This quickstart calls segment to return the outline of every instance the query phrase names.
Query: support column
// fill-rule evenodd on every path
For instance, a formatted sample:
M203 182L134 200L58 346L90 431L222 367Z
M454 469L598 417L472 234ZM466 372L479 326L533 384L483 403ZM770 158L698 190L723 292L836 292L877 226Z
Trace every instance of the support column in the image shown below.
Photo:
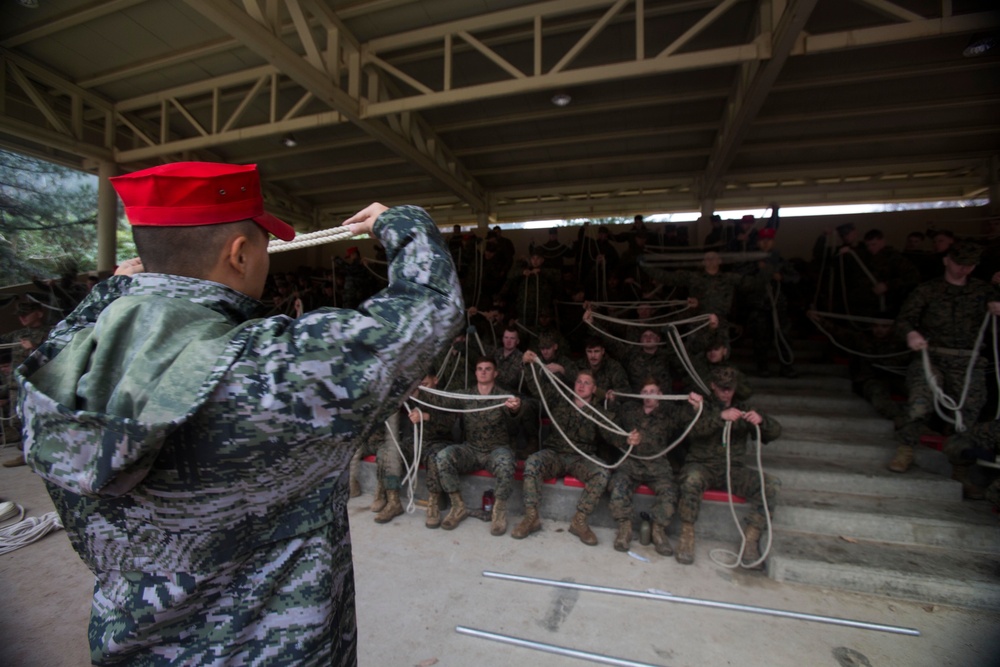
M112 272L117 262L116 258L117 244L116 234L117 228L117 196L108 178L117 175L117 164L107 161L103 161L99 163L97 234L98 245L97 262L97 271L102 272Z
M477 213L477 229L480 233L480 238L484 238L490 229L490 221L488 213Z
M989 200L989 209L992 215L1000 215L1000 155L994 155L990 157L989 166L989 181L988 186Z

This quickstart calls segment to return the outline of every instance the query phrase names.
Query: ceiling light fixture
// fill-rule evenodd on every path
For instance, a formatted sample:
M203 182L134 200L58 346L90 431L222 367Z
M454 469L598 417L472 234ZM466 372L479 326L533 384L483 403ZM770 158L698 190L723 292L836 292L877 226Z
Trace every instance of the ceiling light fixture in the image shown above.
M281 144L287 148L293 148L297 146L298 142L293 135L289 134L284 136L280 139Z
M571 96L564 92L558 92L551 98L551 102L555 105L559 107L564 107L568 105L572 100Z
M996 35L988 36L979 35L972 38L969 43L963 51L963 56L968 57L976 57L984 55L997 48L999 39Z

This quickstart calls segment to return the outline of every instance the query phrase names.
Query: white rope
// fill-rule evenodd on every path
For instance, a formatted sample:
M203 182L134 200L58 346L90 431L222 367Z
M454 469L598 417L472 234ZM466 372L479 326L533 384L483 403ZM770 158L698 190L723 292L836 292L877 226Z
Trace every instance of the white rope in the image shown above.
M937 383L933 373L927 346L921 350L922 362L925 379L933 394L935 410L940 417L949 423L954 424L956 432L962 433L967 429L960 411L965 404L971 384L974 367L979 355L979 350L984 337L986 328L992 320L996 326L995 317L987 311L978 333L965 374L960 400L956 401L945 393ZM944 413L945 410L954 412L954 419Z
M532 375L545 409L549 415L552 424L568 444L582 457L598 466L608 469L616 469L631 455L634 445L629 444L628 449L616 463L610 465L589 455L583 451L567 436L554 416L553 411L549 408L545 393L542 389L536 371L536 366L541 368L552 384L574 409L583 416L602 428L618 435L628 437L629 433L624 431L588 402L584 401L583 406L591 410L607 422L610 422L611 426L602 424L582 410L576 403L576 399L583 400L574 394L572 399L566 397L563 393L563 384L536 358L535 362L531 364Z
M794 352L790 344L781 330L781 326L777 303L780 295L780 282L777 286L777 295L768 282L767 287L767 292L771 307L772 322L774 333L774 341L779 361L782 365L791 366L794 362ZM762 364L765 360L757 360Z
M746 535L735 512L732 490L731 477L731 431L733 422L727 422L724 427L723 434L723 445L726 451L726 478L729 506L731 515L741 536L741 544L738 554L722 548L717 548L710 551L710 558L717 564L732 570L740 566L751 570L764 562L769 554L772 544L772 525L766 495L766 482L761 457L762 440L759 425L754 425L756 436L756 459L761 485L761 495L763 503L765 520L767 525L767 544L759 559L751 563L743 563L742 560L746 545ZM732 562L726 563L721 561L716 554L732 557Z
M485 395L479 394L470 394L450 392L430 387L420 387L420 391L443 397L465 400L486 400L501 399L506 400L515 397L510 394ZM431 407L440 407L432 405Z
M863 353L849 348L839 343L835 340L834 336L815 320L811 320L816 327L829 339L832 344L850 354L860 357L874 359L889 358L911 354L911 350L906 350L894 353L876 354ZM856 320L863 319L871 319L869 318L860 318L852 317ZM820 316L825 317L826 313Z
M52 511L45 514L40 517L30 517L0 529L0 555L6 554L39 540L50 532L64 528L56 512Z
M384 265L388 265L388 262L383 262L378 260L370 259L363 259L362 264L373 276L377 278L383 282L388 282L388 278L378 273L368 265L371 263L376 263Z
M660 452L654 455L640 455L633 453L630 457L640 460L654 460L662 457L671 451L683 441L702 415L703 409L703 401L698 403L696 412L692 420L680 435ZM650 395L619 393L615 393L615 397L635 398L644 400L647 399L653 399L663 401L687 401L688 395Z
M350 227L339 227L305 234L297 235L292 241L283 241L279 239L273 239L269 242L268 249L268 253L274 253L314 246L328 243L350 238L353 234Z
M694 257L689 253L664 253L666 254L644 255L644 262L650 264L693 265L704 263L704 257ZM771 254L761 251L753 251L751 252L732 252L716 253L722 262L728 264L750 262L767 259Z
M873 286L877 286L880 282L869 269L867 266L852 248L848 247L848 254L852 255L862 270L872 282ZM886 309L885 298L885 294L879 295L879 311L884 313Z
M423 440L423 412L418 408L411 408L404 400L403 405L409 415L416 411L421 417L418 423L411 423L413 430L413 456L412 461L408 462L403 452L400 444L387 420L385 424L388 432L404 465L406 473L400 484L406 484L408 497L407 504L405 509L406 513L411 514L415 511L415 503L414 498L416 481L418 476L420 458L422 454Z

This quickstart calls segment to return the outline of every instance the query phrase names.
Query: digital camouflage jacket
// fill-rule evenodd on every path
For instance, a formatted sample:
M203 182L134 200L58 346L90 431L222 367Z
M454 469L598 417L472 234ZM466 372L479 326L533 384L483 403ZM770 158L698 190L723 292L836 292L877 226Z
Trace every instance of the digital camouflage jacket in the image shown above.
M89 634L95 664L168 665L348 665L356 663L353 569L346 509L349 459L357 445L399 406L461 324L464 309L452 261L432 220L420 208L398 207L382 213L373 230L388 252L390 284L355 310L321 309L298 318L250 319L260 303L214 282L161 274L115 277L99 285L18 371L26 459L46 483L74 548L97 576Z

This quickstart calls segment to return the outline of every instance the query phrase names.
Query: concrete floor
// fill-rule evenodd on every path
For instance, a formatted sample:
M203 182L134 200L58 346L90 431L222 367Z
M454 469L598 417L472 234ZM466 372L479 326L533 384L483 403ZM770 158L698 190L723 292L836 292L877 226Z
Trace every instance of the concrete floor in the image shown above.
M862 667L904 666L909 667L974 667L1000 664L1000 615L774 582L762 574L729 571L711 562L707 552L719 543L699 543L695 565L683 566L655 554L651 547L633 546L649 563L612 550L613 531L598 527L599 547L584 547L557 522L546 522L543 531L522 541L490 537L487 524L470 518L452 532L425 530L421 513L400 517L385 526L375 524L367 508L371 495L364 495L350 504L357 586L361 666L420 665L499 667L516 663L545 666L584 664L578 659L539 652L455 633L458 625L606 655L635 662L669 666L736 665ZM78 667L89 664L86 634L92 577L71 549L64 533L57 532L34 544L0 557L0 665L11 667ZM658 589L677 595L783 609L919 629L921 637L913 637L663 602L566 590L483 578L483 570L637 590ZM42 484L27 468L0 468L0 498L22 504L30 517L53 509Z

